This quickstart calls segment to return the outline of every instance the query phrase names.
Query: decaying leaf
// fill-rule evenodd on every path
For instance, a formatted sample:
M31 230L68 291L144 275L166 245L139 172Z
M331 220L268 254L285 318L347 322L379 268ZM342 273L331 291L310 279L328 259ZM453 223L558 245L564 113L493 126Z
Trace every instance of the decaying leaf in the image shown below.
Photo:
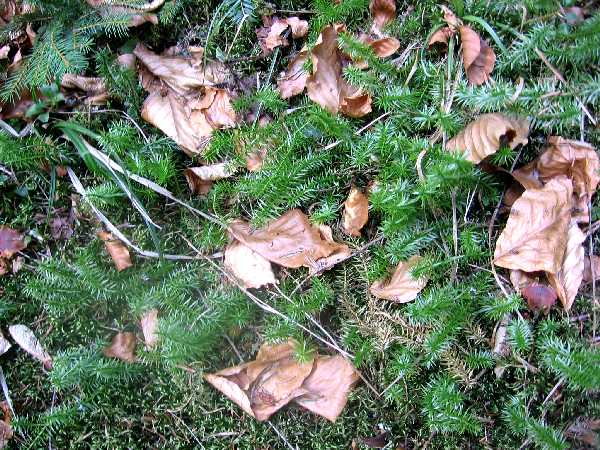
M523 194L513 205L505 228L497 241L494 256L494 264L501 267L529 272L544 271L555 275L561 270L566 247L566 238L571 216L572 190L572 182L565 177L558 177L551 180L541 189L528 189Z
M133 265L127 247L120 241L114 238L112 234L104 231L97 232L97 234L104 243L106 249L110 255L117 270L120 271L124 270Z
M202 195L206 195L209 191L214 181L230 177L233 173L228 167L227 163L224 162L205 166L188 168L183 171L192 193L196 193Z
M350 192L347 199L344 204L343 223L343 228L346 233L353 236L361 236L360 230L368 222L368 214L369 204L367 196L361 191L355 187L353 187Z
M248 414L260 421L266 420L279 409L289 403L294 401L315 413L334 421L341 412L346 403L349 390L358 378L352 365L341 357L317 356L308 362L298 362L294 357L294 348L296 344L291 340L281 344L264 344L259 351L256 360L223 370L214 374L205 375L206 380L244 410Z
M136 340L135 334L131 332L118 332L112 339L111 344L107 347L103 349L103 353L106 357L118 359L127 362L135 362L136 360L135 354Z
M371 0L369 7L371 15L373 19L373 31L379 32L388 24L396 19L396 7L395 0Z
M9 327L9 333L14 340L21 348L43 364L45 368L49 370L52 366L52 358L43 347L33 332L26 325L17 324L19 325L13 325Z
M574 192L580 196L586 195L590 196L595 192L600 181L600 161L594 147L584 142L565 139L557 136L553 136L548 139L548 144L545 150L537 159L520 169L513 172L513 176L526 188L535 188L555 177L562 175L566 176L572 180Z
M600 445L600 441L597 430L600 430L600 419L596 418L590 418L580 417L571 424L565 431L565 435L570 438L575 439L593 448L598 448Z
M88 105L101 105L105 104L109 97L109 95L104 80L98 77L87 77L79 75L69 74L64 74L61 80L61 87L66 90L75 90L82 91L84 95L83 102Z
M343 54L339 49L337 40L340 31L344 31L343 25L331 25L323 29L311 53L313 72L308 78L306 84L308 96L315 102L333 114L341 113L351 117L361 117L371 112L371 106L372 100L369 94L356 87L349 85L341 74L344 64L348 62Z
M9 405L7 401L2 401L0 404L0 409L2 410L3 416L2 420L0 422L0 449L5 448L9 441L13 436L13 432L11 424L12 417Z
M470 123L457 135L446 144L446 149L451 151L460 152L466 152L466 159L474 163L478 163L487 157L495 153L502 145L506 145L513 149L520 145L524 145L528 143L529 123L526 119L518 118L513 118L500 113L481 114L477 119Z
M521 292L525 288L531 285L540 284L541 280L540 281L541 276L545 276L543 272L529 273L519 270L510 270L510 280L512 284L516 291Z
M7 352L11 347L12 346L8 340L6 339L2 333L1 331L0 334L0 356Z
M590 256L586 256L584 259L584 270L582 282L586 284L592 283L595 276L596 280L600 280L600 257L595 255Z
M576 222L571 221L567 234L566 245L561 267L557 273L548 273L548 279L550 283L554 288L563 305L564 309L568 311L571 307L577 294L583 278L584 268L584 251L583 244L585 237Z
M268 54L278 47L290 45L287 39L283 34L289 27L293 38L300 38L306 36L308 29L308 22L297 17L279 18L271 16L262 16L263 26L259 28L255 31L264 54Z
M416 266L421 259L421 256L412 256L408 261L399 263L392 276L388 281L382 280L378 280L373 283L370 288L371 294L378 298L390 300L399 303L405 303L414 300L422 289L426 286L428 278L414 278L411 273L412 269Z
M556 291L551 287L541 284L537 284L533 283L525 287L521 290L521 295L526 299L529 309L533 311L540 311L547 313L554 305L558 297Z
M224 264L226 268L232 272L235 277L242 281L245 288L260 288L269 284L276 284L277 282L270 262L265 258L248 247L237 241L233 241L226 247L224 258Z
M22 234L13 229L6 226L0 226L0 258L10 258L16 253L25 249L26 245L23 238L24 238Z
M285 99L292 97L301 93L304 91L308 77L308 73L304 70L304 65L308 58L308 51L303 49L291 59L286 70L280 73L277 81L278 89L282 98Z
M474 30L467 26L463 25L459 27L461 39L463 62L468 80L472 85L480 85L487 81L495 65L496 56L492 48Z
M442 49L443 51L447 51L448 47L448 42L450 38L454 35L454 31L449 27L442 27L442 28L433 33L427 45L428 46L428 50L432 50L433 48L438 47Z
M240 220L233 221L229 227L231 234L238 240L266 259L281 266L292 268L305 267L311 268L318 264L321 259L328 257L346 247L344 244L339 244L324 238L319 229L310 223L307 216L301 211L296 208L287 212L278 219L270 223L266 227L256 230L252 230L247 222Z
M144 336L144 340L145 344L147 350L152 350L156 345L158 341L158 309L152 308L145 313L140 320L141 329Z
M337 243L334 241L331 227L324 225L319 225L318 228L322 238L326 241L334 246L334 251L328 256L313 262L309 268L309 274L312 275L322 272L329 269L344 260L350 257L351 251L347 245Z

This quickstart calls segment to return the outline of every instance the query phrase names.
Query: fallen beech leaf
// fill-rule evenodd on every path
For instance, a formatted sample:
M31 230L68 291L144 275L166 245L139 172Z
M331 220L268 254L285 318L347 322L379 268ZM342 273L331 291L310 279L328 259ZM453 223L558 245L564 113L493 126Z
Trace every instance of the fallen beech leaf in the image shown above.
M3 418L0 422L0 449L5 448L9 441L13 436L13 432L12 428L11 423L12 418L10 408L6 401L2 401L0 404L0 408L3 413Z
M575 439L586 444L591 448L597 448L600 444L600 440L598 435L595 431L600 429L600 419L596 418L584 418L579 418L565 430L565 435L570 438Z
M296 403L314 413L322 416L334 423L347 403L348 394L359 378L358 374L351 363L339 354L335 356L320 356L315 359L313 369L309 376L305 379L302 387L308 392L295 399Z
M449 27L444 27L433 33L433 34L428 42L427 47L428 45L428 50L432 50L434 47L438 47L445 52L448 48L448 42L450 38L454 35L454 31Z
M130 332L118 332L112 339L111 344L107 347L103 349L103 353L106 357L119 359L126 362L135 362L136 358L134 354L136 345L136 338L134 333Z
M390 37L384 37L374 38L365 33L361 33L358 38L360 42L370 47L373 51L375 55L381 58L385 58L390 56L396 52L400 47L400 42L396 38ZM355 60L355 66L361 68L366 68L369 66L365 63L359 62L358 64Z
M428 278L419 278L417 279L412 276L411 271L422 258L415 255L405 262L400 262L394 272L394 273L389 281L381 280L376 281L371 285L370 290L371 294L378 298L390 300L399 303L406 303L414 300L422 289L426 286Z
M369 204L367 196L358 189L354 187L350 192L347 199L344 204L343 221L343 228L346 233L352 236L361 236L360 230L368 222L368 212Z
M527 301L529 309L533 311L541 311L547 314L548 312L556 302L557 298L557 293L553 288L540 284L532 284L527 286L521 290L521 294Z
M16 253L25 249L26 245L23 239L23 235L13 229L6 226L0 226L0 258L10 258Z
M583 224L589 223L590 217L590 209L589 211L590 202L588 196L584 195L580 196L574 193L573 198L572 218L578 223Z
M242 281L245 288L260 288L269 284L278 284L273 271L270 262L265 258L246 246L239 242L233 240L226 248L224 258L224 264L226 268L232 272L235 277Z
M500 113L482 114L472 122L467 125L461 132L450 140L446 146L447 150L458 152L466 152L466 159L474 163L478 163L487 157L495 153L503 145L508 145L512 150L519 145L524 145L528 143L529 123L526 119L516 118L512 118Z
M2 333L1 331L0 334L0 356L7 352L10 348L12 346L8 340L6 339Z
M97 234L104 243L106 249L110 255L117 270L120 271L124 270L133 265L127 247L120 241L112 236L112 234L104 231L97 232Z
M313 72L308 78L306 84L308 96L316 103L333 114L340 112L351 117L361 117L371 112L372 97L360 89L349 85L342 76L344 57L338 46L337 38L339 32L345 29L342 25L332 25L323 29L311 53L311 57L313 65Z
M474 30L467 26L463 25L459 27L461 39L463 62L468 80L472 85L480 85L487 81L494 67L496 59L496 55L490 46Z
M211 187L214 181L230 177L233 173L228 168L228 163L224 162L205 166L189 168L184 170L184 174L188 183L190 189L192 193L197 193L201 195L207 194Z
M46 369L51 369L52 365L52 359L50 356L42 346L33 332L25 325L17 324L19 325L13 325L9 327L9 333L16 343L24 350L43 364Z
M592 283L595 275L596 280L600 280L600 257L595 255L590 256L586 256L584 259L584 269L582 282L586 284ZM594 271L592 273L592 263Z
M536 187L557 176L564 175L570 178L573 182L573 191L580 196L586 195L591 196L595 192L600 181L600 161L594 147L584 142L565 139L557 136L553 136L548 139L548 144L544 152L535 160L520 169L513 171L513 175L525 188Z
M373 31L380 32L384 26L396 19L396 7L395 0L371 0L369 7L371 15L373 19Z
M256 151L249 153L246 157L246 167L248 171L252 172L256 172L261 170L268 153L268 146L264 146Z
M264 54L268 54L276 48L280 46L286 46L289 44L283 33L290 27L293 39L303 37L308 33L308 21L301 20L297 17L281 18L263 16L263 27L256 29L256 34Z
M571 214L572 192L572 182L565 177L558 177L551 180L541 189L529 189L513 204L506 226L497 241L494 256L494 264L505 268L522 270L526 272L544 271L555 274L561 269L566 246L566 238Z
M541 279L545 279L545 275L544 272L540 272L530 273L519 270L510 270L510 280L512 284L516 291L520 292L528 286L541 283Z
M158 326L158 311L156 308L152 308L145 313L140 320L142 331L144 337L145 345L147 350L151 350L155 347L158 340L158 336L157 332Z
M351 251L347 245L334 242L331 226L323 225L319 225L318 228L322 238L326 241L334 246L334 251L328 256L312 262L309 268L309 274L314 275L329 269L338 263L350 257Z
M576 222L572 221L568 229L566 246L560 269L557 273L548 273L548 279L550 283L554 288L565 310L569 310L573 303L577 294L583 278L584 268L584 252L583 243L586 238L579 228Z
M304 49L291 59L286 70L281 72L277 81L278 89L282 98L285 99L292 97L301 93L304 91L308 77L308 73L304 70L304 65L308 57L308 51Z
M96 77L88 77L71 74L64 74L61 80L61 87L65 89L75 89L83 91L85 95L84 103L90 105L104 105L108 99L109 95L103 79Z
M307 216L301 211L296 208L287 212L278 219L270 223L266 227L256 230L251 230L249 224L241 220L234 220L229 227L230 231L234 237L268 260L279 265L290 268L311 267L321 259L327 257L340 250L340 244L324 239L318 228L310 224Z
M374 436L366 438L359 438L359 442L360 442L364 445L369 448L385 448L390 440L391 434L389 431L384 431Z
M462 23L452 11L447 7L444 5L439 6L442 10L444 14L444 19L445 21L451 29L458 29L458 28Z

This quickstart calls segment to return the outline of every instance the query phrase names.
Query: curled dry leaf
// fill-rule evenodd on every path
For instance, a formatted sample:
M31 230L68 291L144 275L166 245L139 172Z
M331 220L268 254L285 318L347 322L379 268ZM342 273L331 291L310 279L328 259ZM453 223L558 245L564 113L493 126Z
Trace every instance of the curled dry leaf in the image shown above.
M8 402L2 401L0 404L0 409L2 410L3 416L2 420L0 422L0 449L5 448L9 441L13 436L13 432L12 428L11 423L12 418L10 408Z
M354 186L350 192L347 199L344 204L343 221L343 228L346 233L353 236L361 236L360 230L368 222L368 214L369 204L367 196Z
M140 323L144 338L145 345L147 350L152 350L156 345L158 341L158 309L152 308L145 313L140 320Z
M135 334L131 332L119 332L113 337L110 345L103 349L103 353L106 357L118 359L127 362L135 362L136 360L135 354L136 340Z
M348 245L336 243L333 238L331 227L324 225L319 225L318 228L322 238L326 241L334 246L334 251L328 256L313 262L309 268L309 274L312 275L322 272L331 268L340 262L350 257L351 251Z
M572 192L572 183L567 177L558 177L548 182L542 189L528 189L523 194L513 205L506 226L497 241L494 256L494 264L501 267L529 272L544 271L548 273L557 274L561 268L566 247L566 238L571 214Z
M391 22L396 19L396 7L395 0L371 0L369 7L371 15L373 19L373 26L372 28L374 32L381 32L382 28Z
M232 241L226 248L224 258L224 264L226 268L232 272L235 277L242 281L245 288L260 288L269 284L276 284L277 282L270 262L265 258L248 247L237 241Z
M500 113L482 114L472 122L467 125L461 132L449 141L446 146L447 150L458 152L466 152L466 159L474 163L478 163L487 157L495 153L502 145L506 145L513 149L519 145L525 145L528 141L529 127L529 123L526 119L518 118L513 118Z
M0 334L0 356L7 352L10 348L11 346L10 342L6 339L2 333L1 331Z
M595 255L590 256L586 256L584 259L584 270L582 282L586 284L592 283L595 276L596 280L600 280L600 257Z
M555 303L558 297L556 291L551 287L541 284L530 284L521 290L521 295L526 299L529 309L533 311L543 311L546 315Z
M543 272L530 273L519 270L510 270L510 275L509 275L511 283L516 291L520 292L528 286L536 284L540 284L540 280L541 276L545 276Z
M97 232L97 234L104 243L106 249L110 255L117 270L120 271L124 270L133 265L127 247L120 241L114 238L112 234L104 231Z
M9 327L9 333L14 340L21 348L43 364L46 369L51 369L52 365L52 358L43 347L31 329L24 325L19 324L17 325L13 325Z
M295 342L287 341L286 343L270 345L266 344L261 347L254 361L220 371L215 374L204 375L206 380L244 410L248 414L260 421L266 420L280 408L291 402L296 402L301 406L332 421L338 417L346 403L348 393L358 377L352 365L340 356L316 356L313 360L306 362L298 362L294 357Z
M458 29L458 27L462 25L462 21L456 16L454 12L444 5L441 5L440 8L441 8L443 13L444 13L444 19L445 21L452 30Z
M88 77L71 74L64 74L61 80L61 87L65 89L82 91L85 95L84 103L90 105L104 105L108 99L109 95L103 79L98 77Z
M463 25L458 28L461 36L463 62L468 80L472 85L480 85L488 80L495 64L496 56L493 50L474 30L467 26Z
M291 59L286 70L280 73L277 81L278 89L282 98L285 99L292 97L301 93L304 91L308 77L308 73L304 70L304 65L308 58L308 51L304 49Z
M586 238L575 221L571 221L568 229L566 246L562 260L562 265L557 273L549 273L548 278L550 283L554 288L565 310L569 310L573 303L577 294L583 278L584 268L584 252L583 243Z
M356 87L349 85L342 76L343 65L346 61L344 56L338 47L337 39L340 31L344 31L343 25L331 25L323 29L311 53L313 72L308 78L306 84L308 96L316 103L333 114L341 113L352 117L361 117L371 112L371 106L372 100L369 94Z
M263 16L263 27L259 28L255 31L264 54L268 54L276 48L280 46L286 46L290 43L283 34L289 27L293 38L300 38L306 36L308 29L308 22L297 17L280 18Z
M10 258L16 253L25 249L26 245L23 238L24 238L22 234L13 229L6 226L0 226L0 258Z
M438 47L442 49L443 51L447 51L448 47L448 42L450 38L454 35L454 31L449 27L444 27L433 33L433 34L428 42L428 50L432 50L433 48Z
M378 298L390 300L399 303L405 303L414 300L422 289L426 286L428 278L414 278L411 273L412 269L416 266L421 259L421 256L413 256L408 261L399 263L393 275L388 281L380 280L376 281L371 285L370 290L371 294Z
M282 266L291 268L306 267L310 268L318 265L320 260L328 257L343 249L344 245L333 242L323 237L319 229L310 223L307 216L301 211L296 208L287 212L278 219L270 223L266 227L256 230L251 230L249 224L241 220L235 220L230 224L229 229L232 235L238 240L260 255L272 262Z
M233 173L228 167L228 163L224 162L205 166L189 168L184 170L184 174L188 183L191 192L203 195L207 194L212 186L213 182L222 179L230 177Z

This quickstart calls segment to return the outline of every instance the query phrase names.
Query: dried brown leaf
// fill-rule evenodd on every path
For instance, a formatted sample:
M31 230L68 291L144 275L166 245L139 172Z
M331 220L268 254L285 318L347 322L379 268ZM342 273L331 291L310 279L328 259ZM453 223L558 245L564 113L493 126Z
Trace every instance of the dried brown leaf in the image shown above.
M351 252L350 248L345 244L336 243L333 238L331 227L324 225L319 225L318 228L322 238L333 246L334 250L329 256L320 259L311 263L308 274L313 275L329 269L350 256Z
M226 268L232 272L235 277L242 281L245 288L260 288L269 284L278 284L273 272L271 262L248 247L237 241L233 241L226 247L224 258L224 264Z
M566 238L571 216L572 192L572 183L567 177L558 177L551 180L541 189L528 189L523 194L514 204L504 230L497 241L494 256L494 264L505 268L521 270L528 272L544 271L555 274L561 269L566 246Z
M103 79L98 77L88 77L71 74L64 74L61 80L61 87L66 90L78 90L83 91L85 97L83 100L85 104L92 105L105 105L109 97L109 94Z
M449 27L444 27L434 32L427 44L428 50L432 50L435 46L446 52L448 48L448 42L450 38L454 35L454 31Z
M565 435L570 438L575 439L593 448L598 448L600 445L600 441L597 430L600 430L600 419L596 418L590 418L580 417L565 430Z
M16 253L25 249L26 245L24 241L24 236L20 233L13 229L6 226L0 226L0 258L10 258Z
M306 36L308 29L308 22L297 17L280 18L263 16L263 27L256 29L256 34L263 53L267 54L271 52L276 48L282 46L287 46L289 43L283 34L289 27L293 38L298 38Z
M548 273L548 279L550 284L554 287L563 306L567 311L571 308L583 279L584 267L584 252L583 243L586 239L576 222L571 221L567 234L566 245L561 267L557 273Z
M343 228L346 233L352 236L361 236L360 230L368 222L368 214L369 204L367 196L354 186L350 192L347 199L344 204L343 221Z
M212 186L213 182L219 180L230 177L233 173L228 167L227 163L223 162L210 165L185 169L184 174L188 183L191 192L202 195L206 195Z
M512 150L519 145L525 145L528 141L529 127L529 123L526 119L518 118L513 118L500 113L482 114L472 122L467 125L461 132L449 141L446 146L447 150L458 152L466 152L466 159L477 164L487 157L493 154L503 145L508 145Z
M281 72L277 81L278 89L282 98L285 99L292 97L301 93L305 90L308 74L304 69L305 62L308 58L308 52L304 49L291 59L286 70Z
M584 261L584 270L582 282L585 284L588 284L593 282L595 275L596 280L600 280L600 257L595 255L590 256L585 256ZM593 272L592 269L592 264L593 266Z
M321 259L327 257L340 250L340 244L324 239L318 228L310 224L307 216L301 211L296 208L287 212L278 219L270 223L266 227L256 230L251 230L249 224L241 220L236 220L231 223L229 229L234 237L268 260L279 265L290 268L311 267Z
M31 329L24 325L19 324L17 325L13 325L9 327L9 333L14 340L21 348L43 364L45 368L50 369L52 366L52 357L47 353Z
M2 401L0 404L0 408L3 413L3 418L0 422L0 449L5 448L9 441L13 436L13 430L11 424L12 417L9 405L7 401Z
M467 26L463 25L458 28L461 36L463 62L469 83L475 85L480 85L488 80L495 64L496 56L493 50L474 30Z
M150 12L154 11L161 7L164 4L165 0L150 0L146 3L142 5L129 7L126 3L111 2L106 0L85 0L91 6L97 8L100 14L106 16L113 16L117 14L124 15L130 15L129 27L133 27L138 26L144 23L149 22L153 24L158 24L158 16L155 14L150 14Z
M144 338L146 349L151 350L155 347L158 341L158 309L152 308L144 313L144 314L140 320L141 327Z
M443 13L444 13L444 19L448 26L453 29L457 29L462 25L462 21L456 16L454 12L444 5L441 5L440 8L441 8Z
M371 294L378 298L390 300L399 303L406 303L414 300L422 289L426 286L428 278L414 278L411 273L412 269L418 264L422 257L414 255L408 261L399 263L392 276L388 281L382 280L375 281L370 288Z
M120 360L131 363L136 361L135 353L136 341L136 337L134 333L130 332L118 332L112 339L111 344L107 347L103 349L103 353L106 357L119 359Z
M396 16L396 7L395 0L371 0L369 7L371 15L373 19L373 30L380 32L386 25L395 20Z
M104 231L97 232L97 234L104 243L106 249L110 255L117 270L120 271L127 269L133 265L127 247L120 241L114 238L112 234Z

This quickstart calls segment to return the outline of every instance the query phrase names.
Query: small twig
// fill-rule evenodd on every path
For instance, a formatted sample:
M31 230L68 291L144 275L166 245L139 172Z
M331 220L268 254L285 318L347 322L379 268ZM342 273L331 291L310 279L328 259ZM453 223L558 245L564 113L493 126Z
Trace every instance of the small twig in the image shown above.
M383 114L374 119L370 122L355 132L355 135L359 135L364 131L383 119L392 113L388 112L387 112ZM340 140L338 140L320 149L320 151L326 151L336 147L343 142Z
M542 405L544 405L553 397L557 390L561 387L565 380L564 378L561 378L554 386L550 391L544 400L543 399Z
M267 421L267 423L271 426L278 436L287 446L290 450L298 450L298 448L291 445L284 435L283 434L271 421Z

